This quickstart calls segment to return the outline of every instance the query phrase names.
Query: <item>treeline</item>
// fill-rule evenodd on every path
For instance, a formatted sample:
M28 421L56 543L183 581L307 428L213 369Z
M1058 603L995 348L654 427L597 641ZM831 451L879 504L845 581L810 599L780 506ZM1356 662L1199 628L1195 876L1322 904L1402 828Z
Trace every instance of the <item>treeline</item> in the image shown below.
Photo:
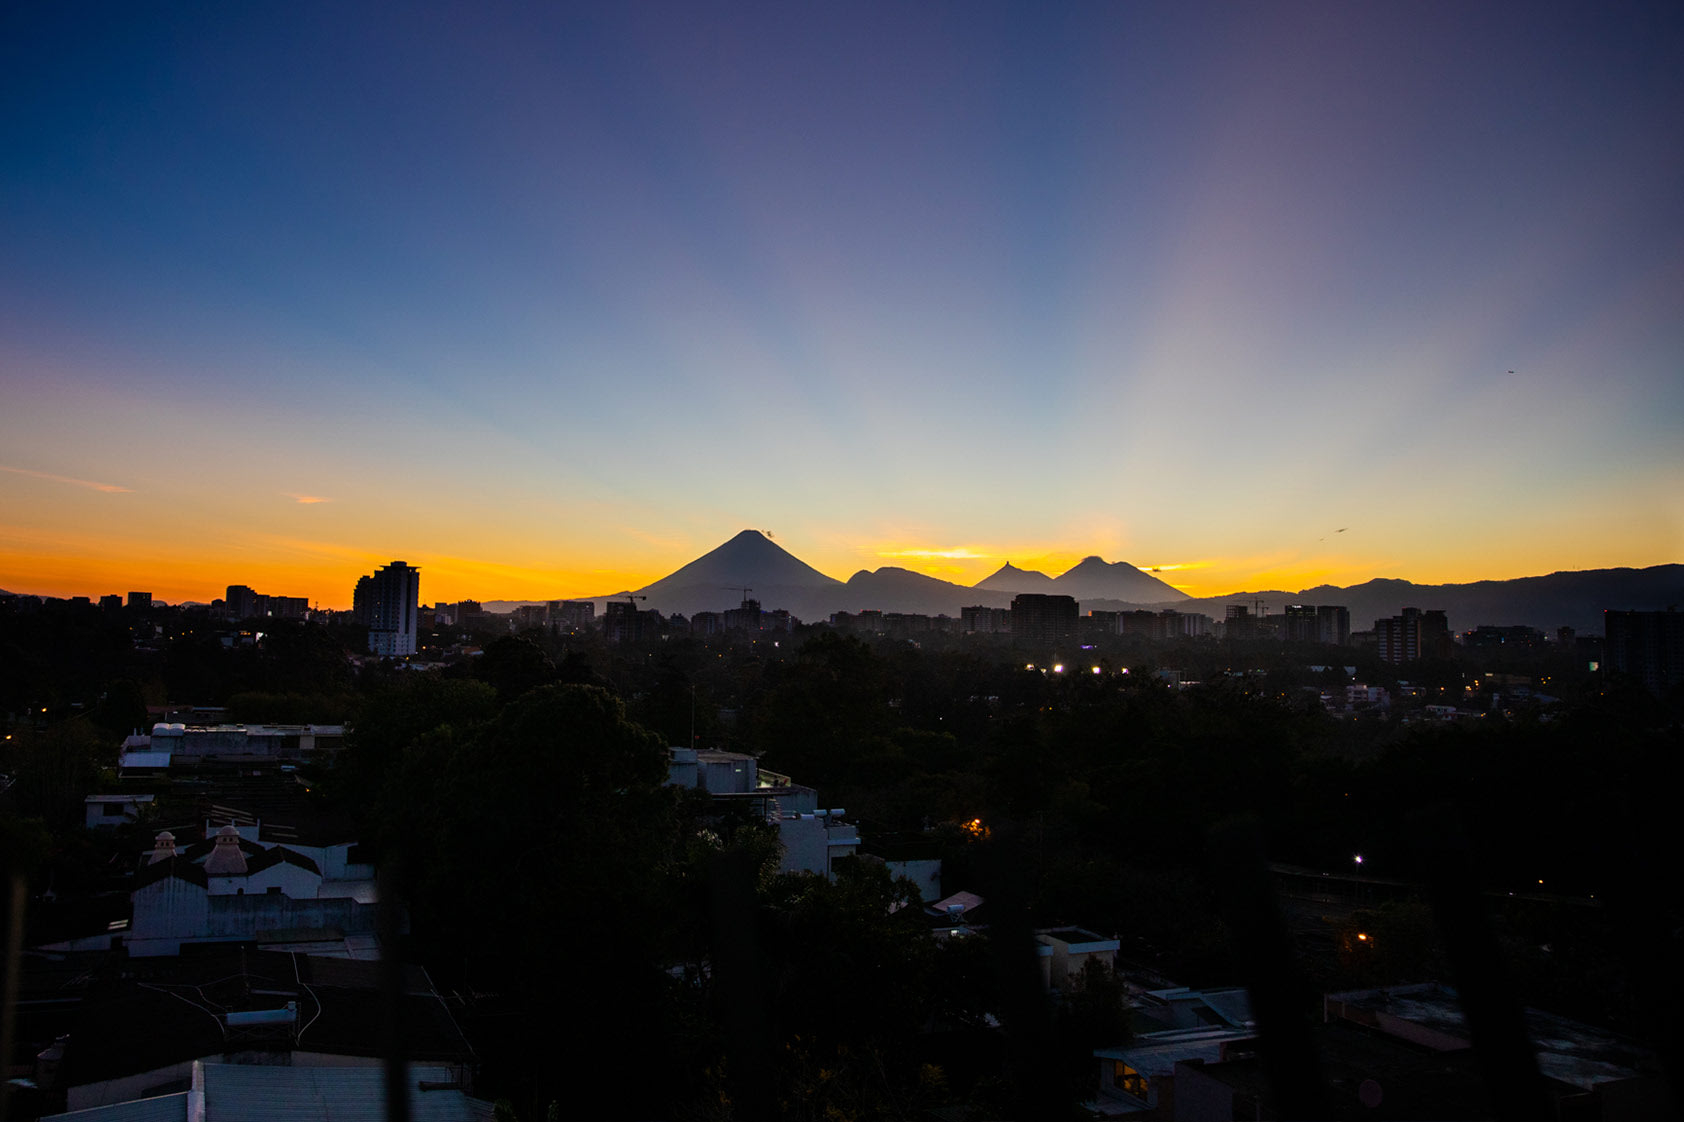
M681 1117L909 1117L928 1107L966 1103L999 1116L1051 1116L1080 1097L1089 1071L1084 1049L1122 1033L1106 978L1089 978L1081 999L1054 1008L1023 983L1028 930L1072 922L1121 938L1124 957L1191 985L1235 984L1243 939L1211 876L1212 844L1246 823L1273 862L1413 884L1431 879L1444 846L1423 833L1450 824L1529 1002L1642 1031L1644 953L1683 919L1672 880L1647 876L1645 854L1666 852L1663 774L1682 745L1677 700L1583 678L1554 719L1410 725L1329 717L1304 686L1336 686L1345 675L1206 644L1164 656L1201 680L1175 689L1120 651L1095 650L1056 671L1049 652L863 641L822 630L718 644L683 638L611 647L593 636L488 636L481 653L436 670L354 662L355 638L298 624L234 649L190 632L103 662L59 690L86 699L80 717L54 711L6 743L12 817L42 816L63 832L104 757L155 696L226 706L235 719L349 721L349 747L315 790L358 816L412 916L411 954L451 993L486 1062L485 1078L532 1118L584 1081L620 1089L618 1114ZM701 798L663 786L670 745L749 751L846 812L882 856L940 856L944 888L983 895L997 939L934 943L907 884L861 863L831 882L775 877L775 836L763 822L715 815ZM1431 908L1406 889L1331 928L1300 964L1321 987L1415 981L1446 968ZM31 690L68 654L57 648L37 660Z

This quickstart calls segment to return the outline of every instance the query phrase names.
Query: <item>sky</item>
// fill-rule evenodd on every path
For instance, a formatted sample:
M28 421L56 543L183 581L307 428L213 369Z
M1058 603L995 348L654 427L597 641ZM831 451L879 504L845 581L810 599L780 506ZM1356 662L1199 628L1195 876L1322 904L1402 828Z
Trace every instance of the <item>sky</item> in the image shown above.
M892 564L971 584L1007 562L1056 574L1090 553L1150 568L1193 595L1399 577L1432 584L1684 559L1684 6L1532 3L1210 4L82 4L17 0L0 7L0 588L55 596L147 590L164 600L211 600L231 584L348 607L355 577L397 557L421 567L423 601L606 594L652 581L751 526L834 577Z

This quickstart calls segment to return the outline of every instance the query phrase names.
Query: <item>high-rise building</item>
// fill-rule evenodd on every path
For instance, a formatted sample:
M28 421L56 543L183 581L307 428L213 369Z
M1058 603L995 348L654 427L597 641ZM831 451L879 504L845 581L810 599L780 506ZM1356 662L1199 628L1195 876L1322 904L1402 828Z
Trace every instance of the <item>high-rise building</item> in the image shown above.
M605 605L604 626L604 633L606 641L613 643L635 642L643 638L644 628L644 620L633 601L622 602L610 599Z
M1317 605L1288 605L1285 609L1284 629L1282 637L1288 641L1297 642L1318 642L1320 628Z
M726 610L723 614L726 631L762 631L762 609L759 601L751 599L743 599L739 608Z
M1450 656L1452 648L1446 613L1442 610L1422 610L1406 607L1399 616L1374 621L1379 657L1389 663L1400 664L1424 658L1445 658Z
M251 587L242 585L231 585L226 588L225 601L225 613L230 619L243 620L255 617L259 614L257 605L258 595Z
M1350 634L1350 613L1348 607L1336 605L1322 605L1317 608L1318 631L1317 638L1320 643L1342 646L1348 645Z
M1075 598L1067 595L1037 594L1026 594L1015 595L1011 605L1011 628L1015 641L1020 645L1051 646L1072 641L1076 637L1080 608Z
M370 652L385 657L403 657L415 655L417 644L419 589L419 570L395 560L372 575L359 578L354 592L353 611L355 618L369 627L368 644Z
M571 631L589 628L594 624L595 608L593 601L568 601L550 601L548 605L549 611L548 619L550 628L555 631Z
M1684 614L1676 611L1624 611L1608 610L1604 612L1606 665L1609 670L1638 678L1653 692L1662 693L1684 683Z
M1227 639L1249 639L1256 638L1261 630L1260 625L1261 616L1254 616L1247 604L1230 604L1226 605L1223 636Z

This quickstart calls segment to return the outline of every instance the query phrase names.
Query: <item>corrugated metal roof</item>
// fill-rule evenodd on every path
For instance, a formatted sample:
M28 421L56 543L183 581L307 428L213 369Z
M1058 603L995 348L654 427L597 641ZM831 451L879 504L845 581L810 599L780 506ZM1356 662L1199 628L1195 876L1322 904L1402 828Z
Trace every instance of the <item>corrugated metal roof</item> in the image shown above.
M384 1071L382 1067L287 1067L202 1063L206 1122L385 1122ZM410 1122L475 1122L476 1115L465 1093L451 1090L418 1091L419 1082L448 1083L453 1077L449 1068L435 1065L409 1065L408 1074Z
M133 1100L126 1102L43 1117L42 1122L188 1122L187 1092Z

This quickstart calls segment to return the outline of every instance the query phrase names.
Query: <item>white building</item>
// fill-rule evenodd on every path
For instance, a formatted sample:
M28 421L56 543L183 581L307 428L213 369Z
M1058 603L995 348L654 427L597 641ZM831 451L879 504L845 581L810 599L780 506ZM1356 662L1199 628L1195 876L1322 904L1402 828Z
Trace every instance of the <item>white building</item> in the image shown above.
M149 734L126 737L119 758L120 768L153 770L169 767L172 760L215 758L243 760L302 760L319 753L336 751L343 745L344 725L292 725L236 724L192 725L176 722L154 724Z
M836 860L857 854L860 841L857 826L844 822L842 808L819 808L817 790L791 782L787 776L759 770L756 758L748 754L672 747L668 784L708 791L716 805L744 804L778 827L782 851L780 872L811 872L830 877Z
M131 893L133 916L123 941L131 958L176 954L187 944L255 941L268 950L295 950L336 957L370 957L377 954L377 902L373 867L350 860L353 843L292 847L258 842L260 827L225 825L214 834L214 841L177 852L172 834L160 833Z
M89 829L113 827L128 822L135 821L143 811L154 803L156 796L149 794L96 794L85 797L85 826Z

